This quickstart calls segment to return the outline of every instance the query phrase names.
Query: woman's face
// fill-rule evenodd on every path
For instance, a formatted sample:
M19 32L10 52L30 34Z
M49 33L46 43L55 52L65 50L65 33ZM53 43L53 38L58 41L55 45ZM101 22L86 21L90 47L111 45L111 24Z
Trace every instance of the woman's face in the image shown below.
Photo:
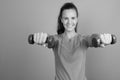
M62 14L61 22L62 22L65 29L65 31L71 32L69 31L75 31L75 27L76 27L78 20L77 14L75 10L73 9L67 9L63 11Z

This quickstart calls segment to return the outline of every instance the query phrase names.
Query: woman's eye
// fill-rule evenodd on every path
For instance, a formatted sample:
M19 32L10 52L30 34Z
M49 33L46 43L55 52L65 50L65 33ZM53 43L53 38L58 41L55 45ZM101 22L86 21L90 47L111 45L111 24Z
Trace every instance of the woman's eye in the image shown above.
M75 17L72 17L72 19L75 19Z
M69 19L65 17L64 20L65 20Z

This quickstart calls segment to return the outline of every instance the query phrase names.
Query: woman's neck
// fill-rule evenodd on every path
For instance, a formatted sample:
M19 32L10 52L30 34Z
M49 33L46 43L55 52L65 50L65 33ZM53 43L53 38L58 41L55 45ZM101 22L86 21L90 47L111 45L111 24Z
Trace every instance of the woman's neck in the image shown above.
M69 39L73 37L77 34L75 31L70 31L72 32L65 31L65 34L68 38Z

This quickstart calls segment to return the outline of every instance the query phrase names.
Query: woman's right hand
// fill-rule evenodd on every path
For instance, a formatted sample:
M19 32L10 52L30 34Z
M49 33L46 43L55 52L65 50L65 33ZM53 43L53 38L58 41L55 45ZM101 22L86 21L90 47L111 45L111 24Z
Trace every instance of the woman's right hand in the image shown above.
M46 41L48 34L46 33L40 32L42 33L34 33L34 42L39 45L44 45Z

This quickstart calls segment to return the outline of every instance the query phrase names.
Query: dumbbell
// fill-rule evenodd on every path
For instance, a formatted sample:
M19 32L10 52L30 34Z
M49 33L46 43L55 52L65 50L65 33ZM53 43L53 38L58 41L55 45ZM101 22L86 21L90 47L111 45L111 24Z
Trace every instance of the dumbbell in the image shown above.
M102 43L98 35L96 34L94 34L94 38L92 38L92 45L95 47L100 47L100 43L101 45ZM117 39L115 35L113 34L111 34L112 40L110 44L115 44L117 41Z
M50 35L47 37L47 38L45 43L49 44L48 47L48 48L52 48L54 45L54 37ZM34 40L34 34L30 34L28 37L28 43L33 45L35 43Z

